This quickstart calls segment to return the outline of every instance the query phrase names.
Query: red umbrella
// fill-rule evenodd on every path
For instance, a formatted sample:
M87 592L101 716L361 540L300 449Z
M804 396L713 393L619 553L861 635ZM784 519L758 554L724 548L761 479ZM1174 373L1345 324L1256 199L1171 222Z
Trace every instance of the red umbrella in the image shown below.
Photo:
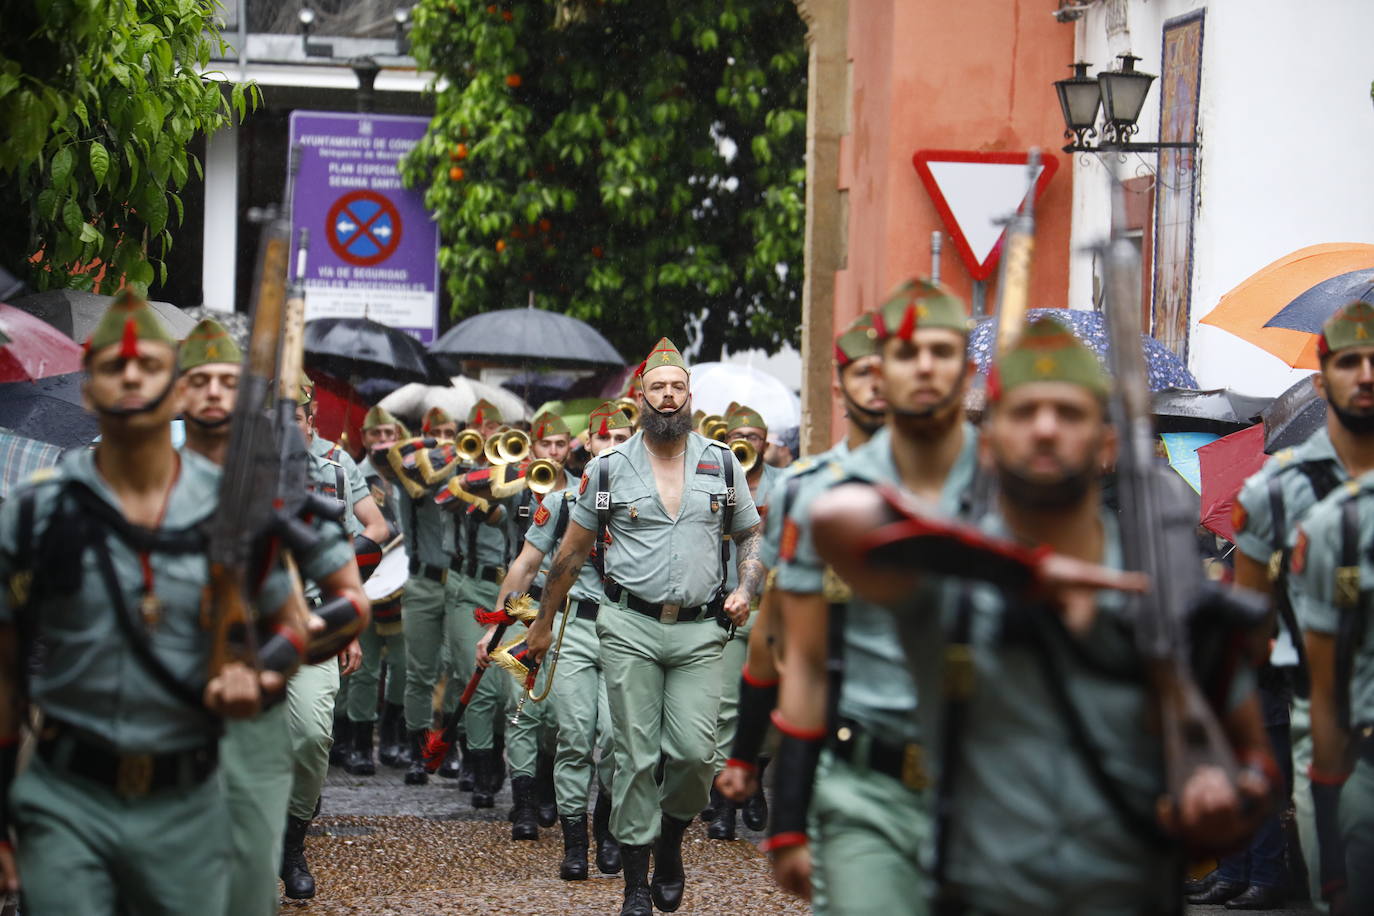
M30 381L80 371L82 367L82 349L74 341L50 324L24 311L0 302L0 382Z
M1264 451L1264 427L1261 423L1219 439L1202 447L1197 450L1201 471L1201 523L1210 531L1234 543L1235 532L1232 522L1232 513L1237 493L1246 479L1260 469L1268 458Z
M311 376L316 385L316 429L321 438L339 442L352 456L360 455L362 446L361 423L370 405L359 397L350 384L335 377L321 372L312 372Z

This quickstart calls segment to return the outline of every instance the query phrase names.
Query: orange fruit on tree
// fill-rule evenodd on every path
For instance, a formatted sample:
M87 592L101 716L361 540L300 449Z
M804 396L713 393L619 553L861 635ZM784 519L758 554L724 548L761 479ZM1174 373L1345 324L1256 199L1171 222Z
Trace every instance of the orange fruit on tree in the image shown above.
M507 74L505 78L506 85L511 88L518 88L522 83L522 77L517 73Z
M463 168L455 165L449 169L449 176L452 181L462 181L465 176L465 172Z
M468 155L468 148L466 143L458 143L450 152L450 159L454 161L460 161L466 159Z
M551 228L551 221L547 218L543 218L539 220L539 229L543 232L547 233Z
M489 14L494 15L497 13L497 7L494 5L488 5L486 9Z
M506 247L506 243L504 239L498 239L495 243L495 250L499 253L504 251Z
M591 252L593 256L598 259L602 258L604 255L604 250L601 245L597 245L592 247Z
M501 15L503 20L508 23L513 21L513 14L509 11L503 11Z

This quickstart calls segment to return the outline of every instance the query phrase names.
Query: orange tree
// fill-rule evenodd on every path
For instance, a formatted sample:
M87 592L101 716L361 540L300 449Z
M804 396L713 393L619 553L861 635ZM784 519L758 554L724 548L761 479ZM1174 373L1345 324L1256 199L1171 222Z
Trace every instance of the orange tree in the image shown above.
M680 337L687 326L700 327L703 358L715 358L723 347L767 346L799 337L804 209L806 76L804 27L791 0L505 0L422 0L413 12L412 47L417 61L437 74L436 113L426 135L402 165L409 184L424 187L443 234L439 260L457 316L525 304L531 292L540 306L573 314L597 326L631 359L663 334Z

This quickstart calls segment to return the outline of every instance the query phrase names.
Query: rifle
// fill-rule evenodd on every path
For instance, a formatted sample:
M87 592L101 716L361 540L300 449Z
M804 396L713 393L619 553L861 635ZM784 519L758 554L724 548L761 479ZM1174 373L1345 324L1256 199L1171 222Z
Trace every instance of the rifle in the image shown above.
M1203 764L1221 768L1234 784L1237 760L1214 710L1199 687L1193 674L1190 623L1198 611L1215 608L1235 620L1259 622L1266 612L1262 597L1239 590L1225 589L1206 580L1196 546L1197 505L1181 479L1155 456L1151 396L1140 332L1140 253L1124 235L1124 198L1119 181L1114 181L1112 238L1100 250L1105 269L1106 321L1110 341L1109 364L1116 386L1110 412L1121 443L1116 474L1125 567L1145 573L1151 582L1149 594L1127 597L1133 605L1136 642L1145 664L1163 744L1167 792L1176 804L1189 777Z

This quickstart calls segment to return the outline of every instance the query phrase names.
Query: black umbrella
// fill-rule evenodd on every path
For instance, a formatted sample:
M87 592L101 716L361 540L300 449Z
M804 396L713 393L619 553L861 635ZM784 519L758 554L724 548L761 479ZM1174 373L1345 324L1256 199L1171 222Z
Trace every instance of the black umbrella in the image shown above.
M1271 399L1240 394L1229 389L1200 390L1181 388L1169 388L1154 393L1153 409L1158 432L1212 432L1223 436L1252 425Z
M1361 269L1337 275L1321 282L1302 293L1277 312L1264 326L1285 328L1314 333L1319 332L1325 321L1340 307L1354 300L1359 300L1374 303L1374 269Z
M307 322L305 329L306 368L318 369L343 379L381 377L407 382L426 382L431 375L423 345L415 338L402 331L366 318L325 318Z
M1306 440L1326 423L1327 401L1316 392L1313 382L1314 375L1301 380L1282 393L1261 415L1264 426L1264 452L1270 455L1284 448L1297 446Z
M42 319L78 342L86 341L112 301L112 297L74 289L61 289L42 292L16 298L9 303ZM151 306L168 332L177 339L183 339L195 325L196 321L176 306L166 302L150 301Z
M77 372L30 381L0 384L0 426L22 436L66 448L88 445L99 433L98 421L83 407L81 392L83 373Z
M581 320L559 313L528 307L483 313L464 320L452 328L430 347L430 353L450 363L468 359L491 360L508 363L571 367L620 366L626 362L615 348L595 329Z

